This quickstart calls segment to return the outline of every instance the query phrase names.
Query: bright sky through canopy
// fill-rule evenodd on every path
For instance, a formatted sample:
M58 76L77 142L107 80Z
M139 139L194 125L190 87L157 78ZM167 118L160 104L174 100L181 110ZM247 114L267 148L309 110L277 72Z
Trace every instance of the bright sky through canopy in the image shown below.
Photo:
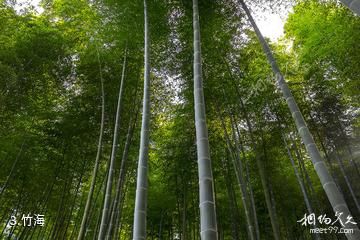
M39 13L41 14L43 12L43 8L39 6L39 4L41 0L17 0L16 3L15 10L20 11L27 7L32 6L34 6L35 10Z
M283 29L285 21L285 19L282 19L279 15L266 10L265 10L261 12L261 17L254 13L254 17L263 35L271 39L271 41L277 41L283 34ZM42 13L43 12L43 8L39 7L39 4L41 0L17 0L17 5L16 10L19 11L26 7L31 5L35 7L35 8L38 13Z
M271 39L271 41L275 41L283 35L283 30L285 21L281 19L280 15L274 13L270 13L266 12L265 13L262 18L256 18L256 16L255 15L256 24L257 22L259 28L263 35Z

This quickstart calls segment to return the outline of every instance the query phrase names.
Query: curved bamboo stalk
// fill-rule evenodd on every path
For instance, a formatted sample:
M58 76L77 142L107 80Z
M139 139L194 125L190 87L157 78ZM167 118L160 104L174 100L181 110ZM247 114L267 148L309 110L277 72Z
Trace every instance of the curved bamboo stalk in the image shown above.
M346 237L350 240L360 239L360 232L357 226L349 223L347 223L347 217L352 215L351 214L348 207L342 195L328 170L309 130L293 96L286 82L268 45L257 26L248 8L243 0L239 0L239 2L245 11L248 18L252 25L275 75L280 89L287 103L292 116L295 122L298 131L304 143L308 153L312 161L318 176L323 187L332 206L335 213L341 213L340 218L345 225L345 229L352 229L354 233L346 233Z

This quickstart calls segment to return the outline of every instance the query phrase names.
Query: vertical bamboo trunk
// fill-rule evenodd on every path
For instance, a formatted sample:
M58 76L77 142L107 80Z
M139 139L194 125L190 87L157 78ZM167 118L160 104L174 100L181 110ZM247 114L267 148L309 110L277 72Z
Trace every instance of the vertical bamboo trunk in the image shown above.
M82 214L81 216L80 211L82 209L78 208L75 214L75 216L76 214L75 223L72 228L69 239L73 239L72 240L76 238L76 236L79 226L81 222L79 222L80 218L82 218ZM82 195L80 201L79 206L83 206L85 204L86 200L86 195Z
M12 227L12 229L9 234L8 233L7 239L11 240L12 239L16 229L18 225L14 225L16 226Z
M183 204L182 215L181 213L182 217L182 221L181 225L182 231L182 240L187 240L188 238L187 229L186 225L187 219L186 212L187 208L186 205L187 207L186 196L186 188L184 184L183 190L184 194L183 195Z
M43 214L46 215L46 207L48 203L49 199L49 197L55 184L55 182L56 176L50 185L49 190L47 190L47 187L40 199L44 199L41 201L39 201L39 207L37 211L38 212ZM35 229L31 234L30 239L32 239L35 234L36 230L37 231L37 235L38 237L43 228L39 229ZM26 233L23 233L27 230L24 231L24 229L19 236L19 239L23 239L21 235ZM27 237L26 237L25 240L29 238Z
M148 186L147 179L149 147L149 141L150 109L150 61L149 63L150 54L148 20L147 4L147 0L144 0L144 39L144 46L145 50L144 57L144 68L145 66L144 75L143 107L141 133L139 155L137 174L137 181L135 203L134 215L133 234L133 240L141 240L146 239L146 224L147 196Z
M237 124L235 123L237 122L234 114L232 112L231 116L234 123L239 142L240 150L244 160L245 164L245 168L246 174L245 179L247 184L249 188L249 196L251 208L252 216L254 221L256 237L257 240L260 240L260 233L258 221L257 217L255 201L252 187L250 181L250 176L248 166L246 159L246 156L244 147L241 137L240 131Z
M97 240L97 238L101 222L101 211L98 215L95 226L94 231L95 229L93 236L93 240Z
M264 190L266 204L269 212L272 227L275 239L281 239L279 225L276 212L275 203L272 192L271 184L268 180L266 175L264 166L263 161L268 162L267 153L267 148L265 140L263 136L263 133L261 132L262 147L263 153L263 160L258 156L256 157L257 161L258 168L260 169L260 175L262 175L261 179ZM254 139L253 136L252 139Z
M335 213L337 212L342 213L340 217L344 224L347 222L347 217L351 215L347 205L341 193L336 185L323 160L311 134L307 127L302 115L282 74L275 60L269 47L258 28L249 10L243 0L239 0L249 19L263 48L269 62L277 79L279 87L287 103L300 135L304 143L308 153L313 163L322 185L332 206ZM360 239L360 232L357 226L349 223L345 225L345 229L352 229L353 233L345 233L346 237L350 240Z
M27 232L29 229L30 228L23 227L21 231L17 234L18 239L27 240L28 238L29 233L28 235ZM30 240L32 237L33 236L30 236Z
M68 201L67 197L69 194L69 185L71 185L73 178L73 177L70 173L70 164L69 162L65 162L66 166L66 170L65 174L64 184L61 191L62 191L60 203L58 206L56 215L55 219L48 236L47 239L56 239L58 232L61 230L63 221L64 211L63 211L66 207ZM65 157L66 147L64 147L63 152L63 158L65 161Z
M118 135L119 128L121 117L121 112L122 98L124 86L125 71L126 63L126 52L125 52L123 65L122 72L120 87L119 92L117 106L115 124L114 129L113 142L110 163L106 187L104 206L103 205L102 215L99 233L98 238L101 240L105 239L108 227L110 207L111 203L111 195L113 186L113 182L114 168L116 156L117 149Z
M339 188L340 184L338 183L340 182L334 169L334 167L331 161L331 159L328 153L328 150L326 145L318 129L316 128L315 127L314 131L319 143L322 150L325 156L324 157L328 164L329 170L330 175L333 177L334 181L338 188ZM315 117L311 114L309 114L311 120L315 123L316 123L316 121ZM317 119L324 127L324 125L319 117L317 117ZM343 190L339 189L341 193L343 192L341 191Z
M360 171L358 165L354 159L353 153L352 152L350 143L347 140L347 150L349 154L350 160L349 160L350 162L353 166L356 172L358 177L360 177Z
M99 53L97 50L97 58L99 66L99 70L101 85L101 119L99 136L98 141L97 152L94 166L92 174L92 178L90 186L90 189L87 198L83 215L80 228L77 239L80 240L84 239L86 228L87 220L89 215L91 204L92 199L95 187L97 174L98 172L99 165L101 154L102 142L104 129L105 109L105 100L104 83L102 75L102 70Z
M51 194L53 191L55 184L55 183L63 168L64 167L63 164L62 165L64 159L63 158L59 158L56 164L56 167L54 172L55 174L50 188L44 200L44 202L42 208L40 212L46 216L46 215L48 208L47 208ZM45 226L47 227L42 227L38 232L36 239L42 239L41 237L43 233L47 228L48 225Z
M65 217L66 224L64 230L62 234L62 239L67 239L69 225L70 225L71 220L75 206L77 198L78 198L78 194L80 190L80 188L82 181L83 176L85 172L85 164L84 164L83 163L81 175L80 174L79 179L76 186L75 195L72 202L70 210L68 214L69 216L67 220L67 222ZM85 163L85 160L84 162Z
M341 121L338 116L338 123L340 131L340 134L345 141L346 146L345 147L349 155L350 159L349 159L351 164L352 164L358 177L360 177L360 173L359 168L357 164L354 159L352 148L347 135L346 134L345 130L341 123Z
M42 192L43 193L38 196L39 197L37 201L35 200L33 204L33 209L29 212L36 213L40 213L45 215L43 209L44 209L42 206L47 204L47 195L49 195L48 187L51 189L54 184L54 181L52 181L52 184L46 184L46 186ZM38 228L34 229L29 229L31 230L27 235L26 231L28 230L22 230L17 232L16 237L23 240L32 239L36 232L39 232L40 229Z
M93 240L97 240L98 233L100 228L102 213L101 208L97 215L94 228ZM96 198L100 195L101 195L100 193L106 189L106 184L107 176L109 172L110 171L106 171L104 178L98 193L97 194ZM105 195L102 195L102 197L101 201L100 206L103 206L104 200L105 202ZM94 205L92 210L90 213L90 215L94 215L92 214L95 213L95 205ZM85 238L88 232L88 228L85 233ZM108 166L106 167L109 167L109 163ZM89 218L92 219L93 217Z
M75 188L75 195L71 204L71 207L69 212L68 213L68 219L65 218L66 225L65 226L62 239L63 238L64 239L70 238L65 236L67 236L69 226L72 219L73 211L74 211L81 187L82 180L85 173L85 169L86 163L84 159L83 160L82 169L79 179ZM75 219L75 223L77 222ZM81 202L81 199L80 200Z
M222 159L223 165L223 175L224 175L227 192L230 208L231 228L232 236L233 240L238 240L240 239L237 221L238 223L238 206L237 206L235 193L232 182L232 175L230 169L231 171L229 164L228 156L225 156L227 157Z
M257 240L260 240L260 233L258 221L257 216L255 201L253 191L249 178L249 172L248 165L249 164L245 163L246 173L246 179L248 183L249 187L249 195L252 212L254 221L256 237Z
M234 130L233 123L231 123L232 127L233 138L235 142L235 152L233 149L228 132L227 132L225 124L223 117L219 114L220 115L221 125L223 129L226 141L231 158L238 182L240 191L241 193L241 198L244 209L246 222L247 224L247 230L249 239L254 240L255 238L254 229L250 215L250 210L249 208L247 192L244 178L243 173L243 169L241 160L239 156L240 151ZM220 114L220 111L218 107L217 110Z
M11 220L11 216L15 216L17 208L18 210L21 205L21 202L23 198L22 198L24 190L24 185L21 189L19 196L16 202L17 202L14 209L11 209L11 214L6 216L9 216L8 219L5 224L3 229L2 230L0 234L0 237L2 237L5 231L7 226Z
M269 215L273 233L275 240L279 240L280 238L280 232L278 226L278 224L276 218L276 214L271 203L271 201L267 180L263 163L260 157L260 149L259 149L254 137L252 125L244 104L240 97L240 101L239 101L241 109L243 110L243 114L245 118L246 124L249 130L250 139L251 143L251 146L255 152L255 158L257 167L259 172L260 178L264 193L266 205Z
M335 171L333 164L332 164L330 156L329 156L327 148L318 130L316 129L315 128L315 133L318 139L318 141L324 154L324 157L328 164L329 170L328 170L330 175L333 179L336 186L341 194L343 194L342 189L340 189L340 182L338 177ZM312 118L313 122L314 120L310 113L311 120Z
M323 205L320 205L317 198L315 190L313 186L312 182L305 165L304 162L304 160L302 156L300 151L297 146L296 140L294 139L290 136L290 137L292 144L292 148L295 152L295 156L296 156L299 167L302 174L302 178L304 183L308 190L308 192L314 204L315 208L316 209L320 210L321 213L323 209Z
M303 182L297 169L293 158L290 150L288 146L285 138L283 134L282 135L282 139L287 152L289 158L299 185L304 198L305 203L309 213L313 213L313 210L309 200L308 195Z
M290 150L286 141L285 136L281 133L284 145L287 151L287 153L294 171L295 175L300 187L302 194L304 198L305 204L307 208L309 214L315 213L314 212L310 202L306 189L303 181L301 178L296 166ZM319 240L321 239L319 233L315 233L315 239Z
M272 206L267 183L264 168L262 162L258 153L257 152L257 145L254 138L252 129L252 125L249 118L247 113L243 102L240 95L240 92L237 85L236 85L234 81L231 82L234 86L237 94L239 98L239 103L240 107L243 111L244 116L249 130L250 135L251 145L256 154L256 157L255 157L262 185L264 192L266 203L267 209L269 214L273 232L275 240L279 240L280 238L280 234L279 230L277 226L276 217L275 218L276 213L273 211L273 207ZM226 64L228 72L233 80L234 80L230 67L226 60L224 58L224 63ZM261 237L260 236L259 231L258 224L257 220L255 221L257 238ZM256 211L253 211L254 217L255 219L256 217Z
M236 133L235 128L235 122L233 121L233 117L231 117L231 122L232 134L235 144L235 155L237 159L238 165L238 171L241 178L242 184L243 199L243 203L248 224L250 239L256 239L256 235L255 235L253 223L251 219L251 209L249 206L248 196L245 178L244 179L243 173L244 171L242 161L240 157L240 152L241 152L239 144L239 137Z
M336 149L335 156L335 157L338 162L340 169L341 172L345 180L347 186L349 190L353 200L357 209L358 213L360 213L360 206L359 201L358 201L356 196L355 191L354 191L349 178L346 173L345 170L344 164L341 158L340 158L338 153Z
M119 239L119 235L120 236L123 229L123 224L124 226L122 219L123 214L122 214L124 207L126 196L126 195L128 191L128 187L126 184L126 178L122 181L124 181L124 190L122 195L121 198L119 209L118 213L116 217L116 225L115 223L116 230L114 234L115 235L114 239Z
M275 195L273 190L272 185L270 181L268 181L269 187L269 191L270 195L271 203L274 213L278 212L276 210L276 206ZM277 217L277 215L275 215L275 219L277 224L278 229L279 227L279 221Z
M118 179L116 189L116 193L115 195L113 211L111 213L107 235L107 239L111 239L112 235L113 237L114 227L118 226L116 219L119 214L119 204L122 194L122 189L124 184L125 174L125 165L127 160L133 133L137 119L137 115L138 113L136 111L134 121L130 118L128 130L126 138L125 145L121 161L120 170L118 175Z
M135 96L134 101L134 105L138 106L137 107L136 111L135 118L132 125L130 125L128 130L126 143L129 143L126 145L125 143L125 146L122 158L126 160L122 162L122 163L120 167L120 173L119 177L121 177L121 181L119 187L121 188L121 192L119 193L120 201L115 214L115 224L114 239L119 239L120 233L121 235L122 227L123 225L121 220L122 218L122 213L126 196L128 189L128 187L126 183L127 179L126 177L127 175L127 168L126 161L128 153L130 149L131 142L137 122L138 117L140 109L140 105L137 98L138 86L138 81L136 81L135 91L134 96ZM126 153L124 152L127 151Z
M12 176L18 161L19 161L21 153L22 153L25 141L23 141L23 142L18 153L14 162L11 168L10 172L5 181L4 185L1 187L0 192L0 201L2 196L2 195L7 187L9 182L9 180Z
M358 211L359 214L360 212L360 206L356 196L353 189L351 182L346 173L342 159L340 158L338 149L336 143L334 143L332 147L333 147L334 151L335 158L337 161L342 175L353 199L353 200ZM340 123L338 124L341 132L340 136L342 136L346 141L346 137L347 138L345 134L342 133L344 132L343 130ZM326 124L322 121L320 117L318 117L318 119L321 125L325 128L326 126ZM350 158L350 163L353 163L353 166L356 171L357 169L357 165ZM324 146L323 148L325 149L325 144L320 140L321 144ZM317 130L316 132L319 138L320 139L320 135ZM350 146L348 143L347 147L348 151ZM337 179L335 178L335 182L338 182ZM326 156L330 159L330 158L327 154ZM339 187L339 182L338 184Z
M276 117L277 121L279 130L280 130L281 137L286 150L297 180L300 187L300 189L303 195L305 204L307 208L309 214L313 213L314 212L311 204L310 199L308 195L308 191L306 189L305 184L302 177L301 179L301 177L294 160L293 155L289 147L281 125L280 122L280 118L278 113L277 112ZM315 235L316 239L320 239L320 237L318 233L316 234Z
M84 235L85 240L87 238L87 234L91 231L91 220L94 218L98 219L97 215L99 215L100 220L98 221L101 221L101 207L103 204L104 199L104 195L100 194L104 191L105 187L105 184L107 177L108 172L106 171L100 178L98 182L99 183L100 183L98 188L96 192L94 192L95 196L94 195L93 203L89 211L88 220L89 222L87 223ZM102 197L100 204L100 210L98 214L96 213L97 205L98 204L96 204L100 196L101 197ZM97 223L96 220L94 225L98 224ZM95 231L99 230L96 227ZM95 234L96 236L98 235L96 234Z
M291 143L292 148L295 152L295 155L297 159L300 170L300 172L303 176L302 177L305 183L305 180L307 184L309 189L310 194L314 195L316 194L311 180L304 163L304 160L297 146L296 140L294 139L290 136L290 137L292 144Z
M198 8L198 0L193 0L193 30L194 38L193 42L194 46L194 94L195 116L196 138L198 165L200 205L200 232L202 240L218 240L215 204L214 189L212 170L209 147L208 135L206 123L205 104L203 91L202 78L201 56L200 35L199 13Z
M110 238L109 234L111 234L113 226L113 221L114 217L113 213L114 213L117 206L118 198L118 192L116 189L116 194L113 202L112 211L108 212L107 216L110 216L110 219L107 225L104 230L107 232L106 235L106 239ZM127 56L126 49L125 49L123 65L122 72L121 82L120 86L118 103L117 116L120 116L121 101L124 85L125 74L126 64L126 60ZM117 118L116 122L113 144L113 152L112 157L114 161L115 161L116 156L117 140L115 138L117 134L118 125L117 127L118 122ZM124 159L121 160L121 165L123 164L122 163ZM128 143L126 141L125 147ZM118 180L117 186L120 182ZM110 186L110 192L112 188Z

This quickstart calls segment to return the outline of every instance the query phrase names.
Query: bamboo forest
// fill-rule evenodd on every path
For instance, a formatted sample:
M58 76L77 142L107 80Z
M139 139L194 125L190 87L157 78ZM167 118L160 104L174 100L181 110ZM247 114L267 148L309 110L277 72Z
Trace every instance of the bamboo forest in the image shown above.
M0 240L9 240L246 240L360 240L360 0L0 0Z

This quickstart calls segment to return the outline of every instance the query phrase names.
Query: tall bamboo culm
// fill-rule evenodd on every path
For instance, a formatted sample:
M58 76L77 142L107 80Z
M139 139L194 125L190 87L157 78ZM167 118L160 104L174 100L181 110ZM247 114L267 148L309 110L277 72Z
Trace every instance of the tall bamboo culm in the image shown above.
M91 204L92 199L95 187L97 174L98 172L100 159L101 155L102 143L104 129L105 107L105 102L104 83L102 73L102 69L100 59L100 55L98 49L96 49L97 53L97 58L99 66L99 70L101 85L101 119L99 136L98 141L97 152L94 166L92 174L92 181L91 179L90 189L87 198L80 228L77 239L80 240L84 239L86 231L87 220L90 212Z
M195 116L196 138L199 180L200 212L200 230L201 240L218 240L215 204L214 189L212 170L209 147L208 134L206 123L205 104L203 91L202 74L201 57L200 34L199 14L198 5L198 0L193 0L193 31L194 37L193 41L194 47L194 60L193 64L194 76L194 100Z
M352 233L347 233L346 236L348 240L356 240L360 239L360 232L357 226L348 222L347 221L347 217L352 215L351 214L347 205L333 178L329 172L309 130L293 96L283 76L271 51L269 46L262 35L255 22L248 8L243 0L238 0L245 11L251 24L254 29L256 34L276 77L277 83L286 101L297 128L299 134L311 159L320 181L333 208L334 212L340 214L340 218L346 229L351 229Z
M142 240L146 239L146 220L147 198L148 185L147 180L148 163L149 143L149 136L150 114L150 64L149 60L150 56L148 23L147 2L148 1L144 0L144 25L145 23L144 32L144 50L145 48L144 57L144 83L143 100L142 121L140 143L139 156L137 174L137 179L136 192L134 213L133 236L133 240Z

